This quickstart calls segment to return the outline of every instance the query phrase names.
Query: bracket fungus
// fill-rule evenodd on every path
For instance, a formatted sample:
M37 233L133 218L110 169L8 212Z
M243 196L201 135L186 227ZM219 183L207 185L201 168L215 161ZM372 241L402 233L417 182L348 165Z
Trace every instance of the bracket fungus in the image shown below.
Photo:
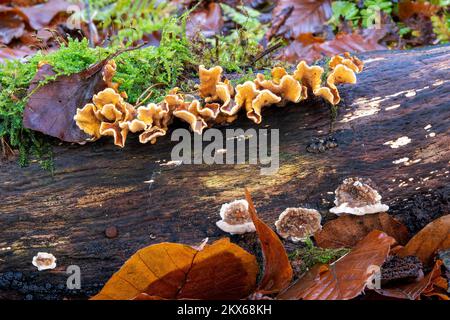
M38 271L53 269L56 267L56 259L54 255L50 253L42 252L38 252L38 254L37 255L33 257L32 264L36 267L37 267Z
M261 112L263 107L264 107L281 102L281 98L270 91L266 89L262 90L257 90L255 82L248 81L243 84L236 87L236 95L235 99L236 103L239 107L244 107L246 111L247 117L253 121L257 124L261 123L262 119Z
M386 205L381 203L381 195L364 180L360 178L347 178L342 183L335 191L336 198L334 202L336 207L331 208L330 212L337 214L335 215L345 214L362 215L388 211L389 207Z
M317 210L304 208L286 208L280 215L278 219L275 223L276 228L279 235L285 239L289 239L294 242L303 241L307 240L311 236L317 231L321 230L321 215Z
M139 138L140 143L155 143L157 138L165 135L175 116L188 123L193 132L201 134L205 128L218 124L225 124L233 122L237 118L239 110L244 109L248 118L258 125L262 122L262 109L269 106L285 106L288 102L297 103L308 98L309 91L335 105L340 102L340 96L336 85L343 83L356 83L356 73L361 72L363 68L363 61L346 53L342 56L334 56L329 63L329 71L326 75L326 85L321 85L325 72L321 66L308 66L305 61L301 61L297 66L294 72L290 75L283 67L274 67L271 71L271 79L265 79L264 74L257 74L255 79L233 87L228 79L222 79L223 68L218 66L207 69L203 66L199 66L199 83L197 95L178 93L178 88L173 88L160 103L150 103L146 106L135 107L126 102L127 96L125 92L119 93L119 85L112 81L117 67L113 59L108 61L103 70L103 79L108 87L93 96L92 102L77 110L74 119L78 127L90 136L89 141L94 141L103 136L112 136L116 145L124 147L128 133L140 133Z
M120 125L123 122L131 121L135 116L136 112L133 106L124 101L121 95L111 88L107 88L93 96L93 100L92 98L93 103L88 103L81 109L77 109L74 119L78 127L86 133L92 136L92 140L96 140L102 136L114 136L114 144L121 147L124 147L128 131L128 128Z
M339 55L336 55L331 58L329 64L330 69L334 69L337 65L341 64L344 65L352 70L356 73L359 73L363 71L364 63L359 59L355 56L351 56L348 52L343 53L343 57Z
M234 234L243 234L249 232L255 232L256 230L254 223L252 221L250 214L248 210L248 203L245 199L240 199L232 202L223 204L220 211L221 220L217 221L216 225L222 230L233 235Z

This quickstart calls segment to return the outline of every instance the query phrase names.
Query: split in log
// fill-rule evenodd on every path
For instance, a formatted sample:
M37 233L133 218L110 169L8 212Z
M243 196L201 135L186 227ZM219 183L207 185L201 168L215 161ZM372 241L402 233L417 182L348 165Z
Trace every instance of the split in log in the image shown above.
M304 206L318 209L326 220L334 217L328 211L334 199L333 191L345 177L354 176L369 178L376 183L385 203L391 205L390 213L403 221L413 234L431 220L449 212L450 110L449 45L410 51L388 51L360 54L366 65L364 72L358 75L358 84L341 86L343 99L336 120L333 135L339 146L319 154L305 151L313 138L327 136L330 123L329 112L322 102L310 102L284 108L269 108L265 110L261 128L280 129L280 167L276 175L262 176L258 165L195 165L161 166L162 162L168 161L174 144L169 138L161 138L156 145L142 145L132 138L124 149L116 148L107 138L88 145L64 145L55 147L55 171L53 175L35 165L22 169L14 163L0 164L0 298L42 298L85 297L97 293L103 284L136 250L154 243L165 241L194 244L207 237L211 240L226 236L215 224L221 204L244 196L244 187L249 187L261 217L271 226L285 207ZM39 251L50 252L57 257L57 269L38 272L30 261ZM66 290L66 267L77 264L81 269L81 290ZM233 241L253 250L254 236L234 236ZM248 119L239 119L228 128L256 128ZM107 227L117 227L117 236L105 237ZM397 147L388 141L406 143Z

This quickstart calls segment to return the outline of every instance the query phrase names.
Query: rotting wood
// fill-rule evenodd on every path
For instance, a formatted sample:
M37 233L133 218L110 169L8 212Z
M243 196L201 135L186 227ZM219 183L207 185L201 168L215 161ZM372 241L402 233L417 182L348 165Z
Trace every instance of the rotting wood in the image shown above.
M366 69L358 76L358 84L341 86L343 99L335 125L335 137L340 146L318 154L307 153L306 148L313 138L327 135L330 123L329 111L318 101L292 106L264 110L262 128L280 129L280 170L273 176L259 176L260 167L255 165L198 165L160 166L161 162L170 160L170 152L175 143L170 141L170 134L155 145L140 145L135 137L130 137L124 150L115 147L108 138L83 146L66 144L55 148L55 176L35 165L22 169L14 163L0 164L0 298L23 298L28 294L40 298L85 297L96 293L100 287L136 250L150 244L164 241L196 243L207 237L213 240L226 235L215 225L221 203L244 197L244 186L249 188L261 217L272 226L279 214L288 206L305 206L319 210L326 220L334 217L328 212L334 198L332 193L342 180L349 176L359 176L373 179L385 202L391 206L391 213L405 222L413 233L432 219L449 212L450 110L449 45L412 51L367 53L359 55L365 62ZM31 263L32 257L40 251L51 252L57 257L57 269L38 273ZM81 267L82 291L65 290L67 276L64 271L70 264ZM402 137L407 137L412 141L396 149L385 143ZM248 120L242 118L228 128L257 128ZM118 237L111 239L105 237L105 229L112 226L118 228ZM248 239L253 237L233 237L233 241L248 247ZM12 276L17 278L16 284L9 280Z

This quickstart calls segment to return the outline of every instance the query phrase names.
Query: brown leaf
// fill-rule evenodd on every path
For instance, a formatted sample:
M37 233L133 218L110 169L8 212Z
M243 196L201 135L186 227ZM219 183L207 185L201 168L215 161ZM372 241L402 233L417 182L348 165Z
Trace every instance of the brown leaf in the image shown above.
M33 54L35 51L25 46L19 46L21 47L13 48L0 48L0 63L5 60L14 59L18 59L23 58L28 55Z
M396 241L381 231L375 230L370 233L355 246L351 252L331 265L317 265L310 270L305 276L301 278L293 285L284 292L279 295L277 299L286 299L325 300L346 300L354 298L363 292L375 268L379 267L384 263L389 253L390 247Z
M100 72L107 60L98 63L88 69L76 74L58 76L55 80L36 88L37 84L49 76L54 76L54 73L50 65L45 65L40 68L32 82L29 91L31 95L24 110L23 119L23 123L25 127L60 139L69 142L80 142L85 141L88 136L78 128L73 118L77 108L81 108L92 99L93 95L107 87Z
M249 211L256 229L261 245L265 261L264 268L264 274L258 286L257 292L263 294L277 293L284 289L290 284L293 275L293 271L284 247L277 234L258 217L250 194L246 188L245 192L247 200L249 204Z
M1 7L0 9L0 43L8 44L15 38L20 38L24 33L25 29L25 25L21 17L16 14L12 12L8 11L1 12Z
M447 214L431 222L415 235L403 248L399 250L397 254L402 257L411 255L415 255L421 260L424 265L430 265L437 250L450 248L450 214Z
M379 50L386 49L378 43L382 35L375 31L366 31L362 33L342 34L338 34L335 39L323 42L317 41L306 45L301 39L301 38L292 42L281 51L280 58L289 62L297 62L301 60L311 63L325 56L332 56L337 54L341 54L345 52L362 52L374 50Z
M293 6L293 10L290 16L285 22L283 26L279 27L277 34L285 34L289 32L293 33L285 36L290 37L297 37L301 34L306 33L312 33L320 31L324 24L331 18L332 15L331 0L279 0L272 13L272 18L281 17L280 13L287 8Z
M426 291L427 291L429 295L433 291L434 283L439 280L441 273L440 269L442 264L442 260L437 260L432 271L420 280L416 282L406 284L390 288L386 288L376 289L376 292L384 296L386 296L401 299L407 299L414 300L419 299L421 294Z
M416 1L404 0L399 2L398 9L398 15L401 20L405 20L411 17L416 14L420 14L427 17L431 17L437 13L440 9L440 6L434 5L427 1Z
M221 8L218 3L210 2L208 6L203 9L198 9L192 12L190 15L186 25L186 31L189 37L193 37L197 32L202 32L205 37L210 37L216 34L220 33L223 26L223 17Z
M255 287L258 268L255 257L225 238L217 241L211 245L207 245L200 251L186 245L173 243L162 243L149 246L138 251L116 272L97 295L91 299L97 300L123 300L136 298L154 300L159 298L170 299L240 299L249 295Z
M385 212L381 213L359 216L349 215L341 216L333 220L326 223L321 230L314 235L316 241L318 246L324 248L341 248L345 247L350 248L356 245L356 243L362 239L373 230L379 230L394 238L399 244L404 245L409 239L409 234L407 228L401 223Z
M15 8L16 11L19 11L25 16L28 23L33 30L38 30L47 26L56 15L61 12L65 12L69 7L72 4L63 0L48 0L47 2L27 7Z

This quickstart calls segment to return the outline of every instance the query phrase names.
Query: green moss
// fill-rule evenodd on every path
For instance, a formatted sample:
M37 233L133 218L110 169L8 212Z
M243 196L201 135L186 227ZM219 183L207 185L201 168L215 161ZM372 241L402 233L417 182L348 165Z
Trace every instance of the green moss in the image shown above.
M120 89L128 94L128 101L133 104L139 100L142 94L151 91L150 101L159 102L170 89L176 86L185 92L193 92L195 82L188 80L197 76L197 67L200 63L206 66L222 65L227 72L237 72L244 73L251 60L261 49L258 43L266 31L257 20L259 12L240 6L240 13L231 7L223 6L224 10L240 27L226 36L219 37L217 43L219 47L214 46L214 40L194 41L190 42L186 37L186 20L189 12L184 13L181 17L165 18L157 21L165 21L157 26L162 31L162 38L159 47L150 46L122 53L115 58L118 67L114 80L120 85ZM57 75L44 80L38 85L43 85L61 75L68 75L80 72L122 48L125 41L113 41L111 46L107 48L100 47L90 48L87 38L82 40L69 40L67 44L62 44L58 50L48 54L37 53L25 62L17 60L0 64L0 137L13 148L20 151L19 161L21 165L27 165L30 156L37 158L41 165L48 168L48 161L52 160L49 138L24 128L22 122L23 111L28 100L27 88L36 74L38 63L44 61L52 66ZM245 82L253 77L253 71L249 70L236 84ZM261 70L266 62L262 59L254 67ZM109 6L109 1L98 1L99 6ZM152 7L152 14L156 15L159 9ZM116 12L122 12L119 5ZM120 15L113 14L118 20ZM214 59L216 53L218 53L218 59ZM114 24L119 20L110 22Z
M289 259L295 261L301 261L300 270L297 270L298 274L302 274L308 270L313 266L317 264L328 264L333 262L349 252L351 250L346 248L332 249L327 249L316 247L309 238L305 243L305 247L296 250L289 255Z

